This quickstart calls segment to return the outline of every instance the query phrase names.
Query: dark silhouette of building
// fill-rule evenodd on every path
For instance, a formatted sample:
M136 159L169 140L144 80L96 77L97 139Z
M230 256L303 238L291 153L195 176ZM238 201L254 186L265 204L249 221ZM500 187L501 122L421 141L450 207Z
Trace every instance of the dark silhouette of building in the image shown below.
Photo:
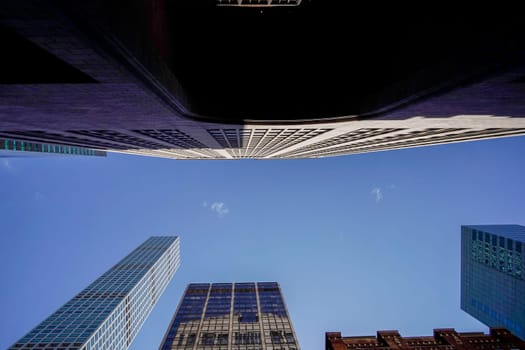
M3 0L0 4L0 37L2 44L0 71L0 137L182 159L291 158L312 158L525 134L525 32L520 11L510 7L476 4L476 12L470 8L399 4L378 6L374 3L357 5L348 1L303 0L299 1L263 0L237 1L199 0L129 0L124 7L118 0L69 1L63 0Z
M505 328L491 328L489 335L482 332L472 332L458 333L452 328L445 328L443 329L434 329L434 336L427 336L405 337L401 336L398 331L378 331L376 336L359 336L343 337L340 332L327 332L325 350L386 350L390 349L409 350L478 350L521 350L525 349L525 342L515 336Z

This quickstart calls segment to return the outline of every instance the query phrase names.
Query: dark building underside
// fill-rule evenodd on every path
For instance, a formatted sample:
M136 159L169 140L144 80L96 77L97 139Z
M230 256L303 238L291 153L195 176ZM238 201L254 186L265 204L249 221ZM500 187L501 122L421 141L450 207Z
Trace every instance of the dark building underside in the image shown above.
M364 4L346 1L306 0L298 7L254 8L217 7L213 0L158 0L138 1L98 0L78 2L59 0L39 1L31 0L32 6L62 13L89 39L115 59L124 63L126 54L135 58L161 83L161 88L178 100L177 108L188 118L226 123L293 121L305 120L318 121L342 117L375 117L420 100L515 68L525 63L525 46L521 12L508 7L503 10L477 4L476 9L425 4L421 6ZM7 55L3 59L2 83L95 83L96 80L73 68L61 64L2 28ZM20 8L7 1L3 6L2 18L10 20ZM515 82L523 85L525 78Z
M476 6L476 11L443 5L382 5L372 2L362 3L319 0L303 1L301 6L269 9L213 7L210 2L188 1L172 1L166 6L170 48L167 53L167 62L190 96L195 113L209 118L237 122L244 120L278 120L319 119L353 115L368 117L433 94L440 94L456 87L506 70L524 62L523 19L519 12Z
M183 159L298 158L322 157L525 134L525 31L520 12L516 8L477 5L475 9L426 4L422 6L363 4L348 1L303 0L299 6L273 7L220 7L212 0L95 0L76 2L64 0L2 0L0 4L0 37L3 46L0 68L0 137L38 143L49 143Z

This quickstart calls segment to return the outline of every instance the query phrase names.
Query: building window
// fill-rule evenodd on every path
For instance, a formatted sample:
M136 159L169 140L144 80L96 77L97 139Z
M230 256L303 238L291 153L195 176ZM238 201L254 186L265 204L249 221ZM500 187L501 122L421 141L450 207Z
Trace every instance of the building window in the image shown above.
M228 334L219 334L218 337L218 344L221 345L227 345L228 343Z
M285 334L286 342L290 344L296 343L295 342L295 341L294 337L292 333L287 333Z
M215 339L215 334L211 333L205 333L202 335L201 344L202 345L214 345Z
M261 343L260 334L259 332L251 332L241 333L237 332L236 334L235 332L235 344L243 345L252 344L259 344Z
M271 331L271 337L272 343L276 344L280 344L282 342L281 339L281 332L277 331Z
M186 346L193 346L195 343L196 338L196 334L190 334L190 336L189 334L186 342Z

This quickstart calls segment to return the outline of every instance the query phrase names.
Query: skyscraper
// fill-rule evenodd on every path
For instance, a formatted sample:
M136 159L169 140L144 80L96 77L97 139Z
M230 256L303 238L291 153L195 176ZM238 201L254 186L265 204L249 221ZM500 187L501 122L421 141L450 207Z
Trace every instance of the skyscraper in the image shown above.
M521 340L504 328L490 328L490 334L487 335L482 332L472 332L458 333L452 328L443 328L441 329L434 329L433 336L427 336L405 337L401 336L398 331L378 331L376 336L341 336L341 332L327 332L325 335L325 350L387 350L391 349L402 350L420 350L424 349L439 350L506 350L520 350L525 349L525 342Z
M517 225L469 225L461 227L461 308L472 316L490 327L504 326L525 341L525 227Z
M196 349L219 350L270 350L274 349L291 350L299 350L299 345L289 317L279 285L275 282L259 282L255 283L214 283L190 284L184 294L160 347L161 350Z
M373 1L357 10L351 1L293 0L132 0L133 5L123 10L120 1L2 0L0 4L0 36L5 64L0 64L0 137L36 142L55 143L133 154L181 159L316 158L525 134L525 100L522 87L525 81L525 45L522 12L507 5L499 12L492 6L477 6L475 16L470 9L428 8L394 2L379 13ZM328 23L320 27L311 23Z
M179 237L151 237L115 265L36 327L15 343L10 349L61 350L127 349L169 282L180 265Z

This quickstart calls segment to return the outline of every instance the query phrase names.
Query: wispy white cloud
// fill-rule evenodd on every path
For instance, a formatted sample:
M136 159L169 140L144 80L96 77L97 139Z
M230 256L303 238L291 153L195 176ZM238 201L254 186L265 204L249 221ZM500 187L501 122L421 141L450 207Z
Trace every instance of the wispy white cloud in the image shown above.
M210 210L214 212L219 216L217 217L222 217L229 213L229 209L227 207L225 203L221 202L213 202L210 207Z
M372 189L370 193L375 199L376 202L378 202L382 201L383 197L383 193L380 187L376 187Z
M205 206L205 209L208 205L208 202L206 201L205 200L202 204L204 208Z
M3 166L8 170L12 170L13 168L13 167L10 161L8 160L10 159L3 159L2 162Z
M392 185L389 185L389 189L395 189L398 187L394 184L390 184Z

